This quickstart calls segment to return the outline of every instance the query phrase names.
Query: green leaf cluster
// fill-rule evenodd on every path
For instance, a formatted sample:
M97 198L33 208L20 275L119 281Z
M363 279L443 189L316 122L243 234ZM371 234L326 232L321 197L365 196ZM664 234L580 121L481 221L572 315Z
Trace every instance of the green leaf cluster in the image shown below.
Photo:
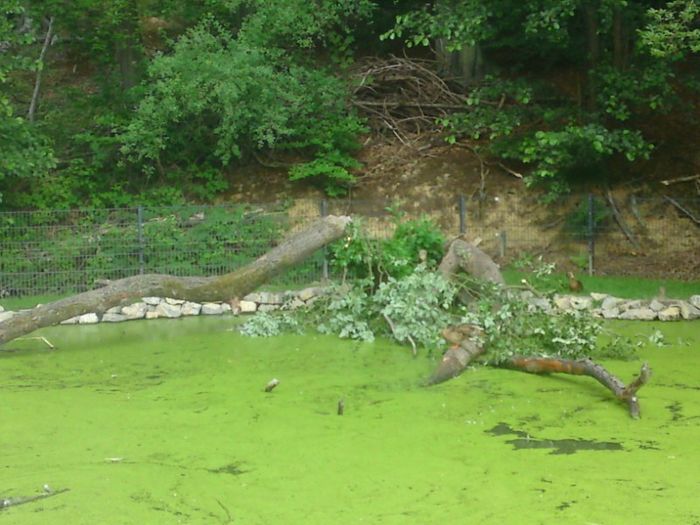
M420 260L421 250L425 250L425 262L432 268L443 258L445 239L438 227L429 219L425 217L418 219L404 220L400 214L395 219L395 228L392 237L388 239L370 238L360 219L355 220L349 227L346 237L330 245L331 263L336 272L352 279L368 279L376 284L390 277L399 278L409 275Z

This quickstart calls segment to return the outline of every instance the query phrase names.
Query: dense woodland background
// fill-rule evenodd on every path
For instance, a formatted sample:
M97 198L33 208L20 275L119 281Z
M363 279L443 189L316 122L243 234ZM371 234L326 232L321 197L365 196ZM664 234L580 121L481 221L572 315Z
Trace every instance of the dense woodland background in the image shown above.
M436 0L432 2L377 0L70 0L1 0L0 35L0 210L170 204L221 200L231 193L232 181L257 176L248 166L281 167L296 184L317 186L331 196L344 195L365 169L357 154L374 136L420 152L444 143L460 145L514 173L524 174L526 183L553 197L584 187L631 183L641 186L655 178L691 177L700 172L698 105L700 85L700 4L695 0L654 1L598 0Z

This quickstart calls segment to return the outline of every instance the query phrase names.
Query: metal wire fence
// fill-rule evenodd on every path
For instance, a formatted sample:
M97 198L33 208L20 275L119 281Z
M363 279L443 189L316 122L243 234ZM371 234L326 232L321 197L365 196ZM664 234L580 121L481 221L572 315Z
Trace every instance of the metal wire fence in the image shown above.
M281 203L167 207L16 212L0 212L0 296L74 293L91 289L101 282L144 273L164 273L174 275L219 275L236 269L277 245L284 236L327 214L348 214L361 217L365 228L375 238L389 238L399 217L416 217L415 207L407 203L347 200L299 200ZM630 198L618 203L602 197L580 195L546 206L539 200L505 195L499 198L481 199L455 195L453 204L442 209L418 211L434 220L448 239L460 235L477 244L503 266L538 258L557 263L561 270L569 269L599 274L700 279L700 199ZM276 282L281 285L303 284L328 277L333 268L325 250L320 250L310 260L280 276Z

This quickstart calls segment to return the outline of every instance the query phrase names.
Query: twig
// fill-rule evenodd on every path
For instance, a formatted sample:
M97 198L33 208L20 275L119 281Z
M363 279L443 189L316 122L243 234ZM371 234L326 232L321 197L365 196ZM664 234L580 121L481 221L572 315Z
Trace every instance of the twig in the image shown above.
M383 316L388 323L394 337L399 341L401 340L397 335L394 323L392 321L388 315L384 313ZM413 355L416 356L417 354L417 349L415 343L413 339L410 335L407 335L407 338L411 344L412 348Z
M8 508L12 506L16 506L39 500L64 493L71 490L67 488L54 491L45 486L44 488L44 492L36 495L11 498L0 498L0 510Z
M694 222L699 225L700 225L700 219L696 218L690 211L686 209L682 206L675 200L670 197L665 195L664 198L670 202L672 204L678 209L686 215Z
M700 174L695 174L697 175L683 177L672 179L664 180L660 183L666 186L677 183L683 182L687 182L695 180L700 180Z
M50 349L55 349L56 347L46 338L42 336L31 336L27 337L21 337L16 339L19 340L27 340L31 339L36 340L40 340L46 344Z
M497 165L505 171L516 178L523 179L523 175L522 174L511 169L506 166L502 163L497 161Z
M640 246L633 234L626 225L623 218L618 209L615 202L611 192L608 188L606 193L607 199L611 207L613 214L618 225L627 238L630 242L635 248L635 249L640 250Z
M30 122L33 122L38 101L40 89L44 58L52 37L54 18L52 15L48 22L48 26L41 52L37 64L38 64L35 83L33 93L28 111L27 118Z

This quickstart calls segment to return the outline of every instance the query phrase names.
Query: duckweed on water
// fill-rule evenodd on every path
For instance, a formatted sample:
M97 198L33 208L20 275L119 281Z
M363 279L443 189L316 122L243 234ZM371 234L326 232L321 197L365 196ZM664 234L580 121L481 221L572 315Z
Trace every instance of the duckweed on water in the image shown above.
M641 390L642 420L634 421L608 391L589 378L561 376L545 377L480 367L438 387L420 387L436 362L384 341L364 345L327 336L282 336L269 339L244 338L231 330L231 319L193 318L184 320L56 328L40 331L60 348L49 352L37 341L14 341L0 350L1 424L0 499L27 496L41 492L43 484L69 492L0 510L0 525L63 524L431 524L496 523L519 524L637 524L641 515L647 523L687 524L700 521L697 478L700 456L697 440L700 418L700 324L619 323L611 326L629 336L661 329L669 346L641 351L655 372L651 382ZM638 371L640 362L609 361L605 365L625 381ZM270 394L262 390L274 376L281 384ZM338 415L338 402L344 401L343 416Z

